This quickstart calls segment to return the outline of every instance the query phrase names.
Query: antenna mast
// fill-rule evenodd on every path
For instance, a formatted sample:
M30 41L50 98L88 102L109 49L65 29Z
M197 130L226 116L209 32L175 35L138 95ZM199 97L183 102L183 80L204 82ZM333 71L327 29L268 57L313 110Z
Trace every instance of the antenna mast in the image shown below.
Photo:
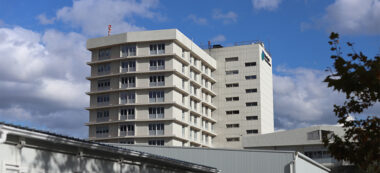
M108 36L110 36L111 30L112 30L111 25L108 25Z

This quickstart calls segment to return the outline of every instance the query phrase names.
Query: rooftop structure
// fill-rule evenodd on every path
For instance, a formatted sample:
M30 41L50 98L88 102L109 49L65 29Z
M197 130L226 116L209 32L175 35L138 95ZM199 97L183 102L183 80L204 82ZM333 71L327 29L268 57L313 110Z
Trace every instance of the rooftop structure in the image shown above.
M329 154L326 147L324 147L322 140L323 136L327 136L333 133L343 137L344 133L344 129L340 126L324 125L314 126L292 130L282 131L267 134L243 137L243 145L244 149L253 149L276 150L295 151L300 152L320 163L331 168L335 166L345 165L348 163L343 163L336 160Z

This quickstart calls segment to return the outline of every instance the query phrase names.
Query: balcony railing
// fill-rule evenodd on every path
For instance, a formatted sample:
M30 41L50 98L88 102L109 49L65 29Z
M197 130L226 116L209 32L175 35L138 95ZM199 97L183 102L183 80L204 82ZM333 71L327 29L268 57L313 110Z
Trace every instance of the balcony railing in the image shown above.
M118 136L134 136L135 135L135 131L120 131L120 135Z
M122 115L120 116L120 120L126 120L131 119L135 119L135 115L133 114L129 114L131 115Z

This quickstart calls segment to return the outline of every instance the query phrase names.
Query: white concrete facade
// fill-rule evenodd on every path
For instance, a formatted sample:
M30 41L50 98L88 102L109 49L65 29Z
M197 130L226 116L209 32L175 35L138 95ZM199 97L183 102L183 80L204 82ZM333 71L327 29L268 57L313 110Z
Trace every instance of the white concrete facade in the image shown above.
M215 130L218 134L215 138L214 143L215 147L228 148L242 148L241 139L243 136L270 133L274 131L273 106L272 66L271 58L264 48L263 43L249 43L251 44L237 46L212 48L206 50L217 62L217 69L214 75L217 81L215 85L215 91L217 94L215 98L215 104L218 108L215 112L215 118L217 122L215 126Z
M174 29L163 30L132 32L98 38L89 39L86 48L92 52L92 60L87 64L91 66L91 76L87 78L91 83L90 95L89 120L89 139L95 141L134 144L180 146L242 148L241 136L273 132L273 99L271 57L265 50L262 43L252 43L245 45L203 50L178 30Z
M91 81L90 98L90 107L86 108L90 111L89 123L89 140L108 142L116 142L133 144L183 146L212 147L213 139L216 135L212 128L216 121L213 117L213 111L217 108L211 103L216 94L212 91L215 81L211 74L216 70L216 61L176 29L164 30L133 32L98 38L88 40L87 47L92 53L92 60L87 64L91 66L91 76L87 78Z

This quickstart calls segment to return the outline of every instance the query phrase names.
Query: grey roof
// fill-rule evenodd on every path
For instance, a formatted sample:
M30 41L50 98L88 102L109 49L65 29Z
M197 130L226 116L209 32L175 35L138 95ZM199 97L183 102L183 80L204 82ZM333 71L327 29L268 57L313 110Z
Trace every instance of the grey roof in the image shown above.
M322 145L320 134L317 139L311 139L307 137L311 132L324 131L331 131L339 136L344 136L344 130L341 126L329 125L319 125L317 126L313 126L309 127L290 130L284 131L279 131L272 133L257 135L243 136L242 142L243 148L265 147L276 146L287 146L308 145Z
M196 163L202 163L216 168L225 173L232 173L237 172L241 173L258 172L263 172L274 173L283 172L288 173L290 168L288 163L294 162L297 157L302 159L312 164L316 168L324 170L328 172L330 170L318 163L298 152L294 151L265 150L249 150L217 148L184 147L164 146L131 145L115 143L113 145L150 153L157 154L188 161Z
M87 146L89 148L95 148L99 150L118 153L118 154L122 153L129 157L134 157L146 159L148 161L150 160L154 162L159 162L174 166L179 167L185 168L189 170L197 170L203 172L220 172L216 168L207 166L201 164L197 164L167 157L148 153L129 149L124 147L118 147L114 146L78 138L68 136L47 131L39 130L23 126L11 124L3 122L0 122L0 133L4 129L9 130L9 127L18 129L26 131L25 137L32 137L30 132L38 134L42 134L47 135L51 137L56 137L62 139L78 142L83 146Z

